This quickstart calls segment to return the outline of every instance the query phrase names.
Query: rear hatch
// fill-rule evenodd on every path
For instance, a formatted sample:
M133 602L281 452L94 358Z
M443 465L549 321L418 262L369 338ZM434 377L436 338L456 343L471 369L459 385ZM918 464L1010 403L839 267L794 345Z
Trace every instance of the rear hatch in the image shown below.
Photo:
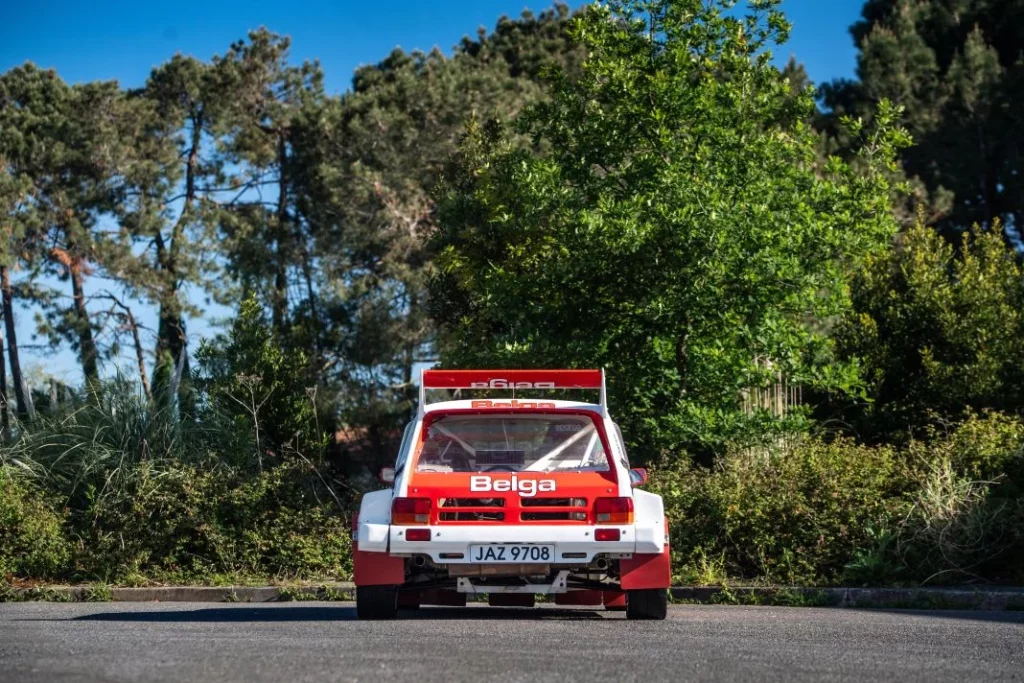
M488 473L472 474L459 472L443 473L416 472L409 487L409 497L428 498L431 502L430 524L595 524L593 508L596 498L615 496L616 482L612 471L600 472L530 473Z
M412 470L407 496L431 500L430 524L595 524L594 503L599 498L617 495L616 470L611 466L607 437L598 414L584 410L522 410L511 412L462 410L427 414L411 464Z

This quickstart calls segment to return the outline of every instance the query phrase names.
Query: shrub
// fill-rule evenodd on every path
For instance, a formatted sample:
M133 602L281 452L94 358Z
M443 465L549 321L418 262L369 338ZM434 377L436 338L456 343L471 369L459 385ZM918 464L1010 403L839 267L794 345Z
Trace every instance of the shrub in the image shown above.
M289 351L282 347L254 297L244 301L229 333L204 343L196 354L200 369L194 379L204 398L198 416L205 423L218 426L224 455L234 458L234 464L263 468L265 458L288 453L318 456L326 443L317 426L317 415L312 392L316 382L309 380L308 360L301 351Z
M920 224L903 235L896 249L871 257L851 285L853 307L838 326L836 338L840 359L859 361L871 403L860 406L848 416L864 438L889 440L906 431L920 435L920 429L939 420L959 420L965 407L1009 411L1024 410L1024 280L1017 253L1005 243L999 228L967 232L958 250L930 228Z
M997 413L969 416L963 423L929 431L930 441L915 441L903 448L859 445L848 439L805 438L792 444L763 450L733 449L710 468L682 465L656 472L651 484L665 499L672 526L672 540L678 577L693 582L722 581L724 577L779 583L843 583L862 584L961 582L965 580L1020 581L1024 574L1024 499L1021 474L1024 470L1024 422Z
M907 448L908 458L918 470L918 491L913 509L901 523L895 543L889 549L910 576L922 582L953 582L983 578L1005 580L1024 578L1024 422L998 413L969 414L966 420L948 431L930 430L931 440L914 442Z
M144 463L139 465L116 495L98 496L79 521L84 549L78 559L79 571L87 577L117 580L136 575L194 581L219 573L295 578L328 576L346 578L350 570L350 534L346 520L336 501L309 466L299 464L285 465L250 476L231 469L203 470L187 466L160 469Z
M686 467L662 473L658 489L665 497L673 523L673 547L681 566L691 567L694 560L721 555L730 576L784 583L835 581L855 549L871 546L870 527L884 525L908 509L908 475L893 449L862 447L842 438L831 443L809 438L791 445L763 450L737 449L726 454L713 469Z
M0 465L0 579L7 575L28 578L48 578L56 576L66 570L70 557L70 546L63 533L63 514L57 510L45 493L10 467Z
M41 415L23 426L14 442L0 444L0 463L17 463L25 481L18 483L17 498L5 492L4 503L21 505L26 491L41 491L64 506L65 535L75 547L60 569L69 577L136 583L161 576L173 580L204 581L222 574L294 577L347 576L349 569L349 532L343 507L352 503L350 496L340 500L334 490L341 488L331 475L297 453L289 459L268 459L260 472L253 457L252 441L239 441L241 451L224 450L237 442L216 431L220 420L181 419L174 411L149 403L136 387L116 381L78 399L67 411ZM59 531L61 519L51 525Z

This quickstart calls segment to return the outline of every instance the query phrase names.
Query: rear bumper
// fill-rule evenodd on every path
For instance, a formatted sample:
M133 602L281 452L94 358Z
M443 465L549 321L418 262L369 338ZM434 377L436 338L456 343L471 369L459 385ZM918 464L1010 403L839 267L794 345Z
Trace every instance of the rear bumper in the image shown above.
M386 552L393 556L427 555L437 564L468 564L470 545L508 543L554 545L555 564L577 564L590 563L599 554L625 556L635 554L661 553L664 546L664 533L656 534L642 525L603 525L598 528L620 529L620 541L594 541L594 531L597 527L586 525L449 525L431 527L431 541L405 541L405 534L408 529L419 527L361 524L357 541L360 550L372 552Z

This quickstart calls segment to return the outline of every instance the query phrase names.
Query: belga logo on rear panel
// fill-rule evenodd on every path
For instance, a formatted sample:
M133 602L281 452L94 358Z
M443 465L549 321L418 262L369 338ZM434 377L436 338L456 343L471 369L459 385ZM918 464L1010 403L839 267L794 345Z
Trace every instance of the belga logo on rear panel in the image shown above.
M474 492L505 492L514 491L523 497L531 497L540 492L555 492L557 483L552 479L520 479L513 473L510 479L495 479L486 475L475 475L470 477L470 490Z

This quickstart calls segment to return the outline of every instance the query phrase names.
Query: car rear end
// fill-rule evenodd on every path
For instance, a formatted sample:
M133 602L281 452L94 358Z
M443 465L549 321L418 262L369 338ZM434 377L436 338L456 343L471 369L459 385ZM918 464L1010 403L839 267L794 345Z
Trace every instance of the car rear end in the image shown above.
M608 416L603 399L603 374L599 371L504 371L497 380L521 391L539 383L555 385L540 388L589 388L602 390L601 404L542 400L462 400L427 406L422 400L420 413L408 432L398 463L384 530L381 498L357 533L356 584L367 605L361 616L391 617L399 605L464 604L466 597L485 594L494 605L532 605L537 594L553 595L555 603L625 608L632 618L664 618L669 572L666 523L660 497L633 488L645 475L630 468L617 429ZM494 371L427 371L423 389L438 385L448 388L493 388Z

